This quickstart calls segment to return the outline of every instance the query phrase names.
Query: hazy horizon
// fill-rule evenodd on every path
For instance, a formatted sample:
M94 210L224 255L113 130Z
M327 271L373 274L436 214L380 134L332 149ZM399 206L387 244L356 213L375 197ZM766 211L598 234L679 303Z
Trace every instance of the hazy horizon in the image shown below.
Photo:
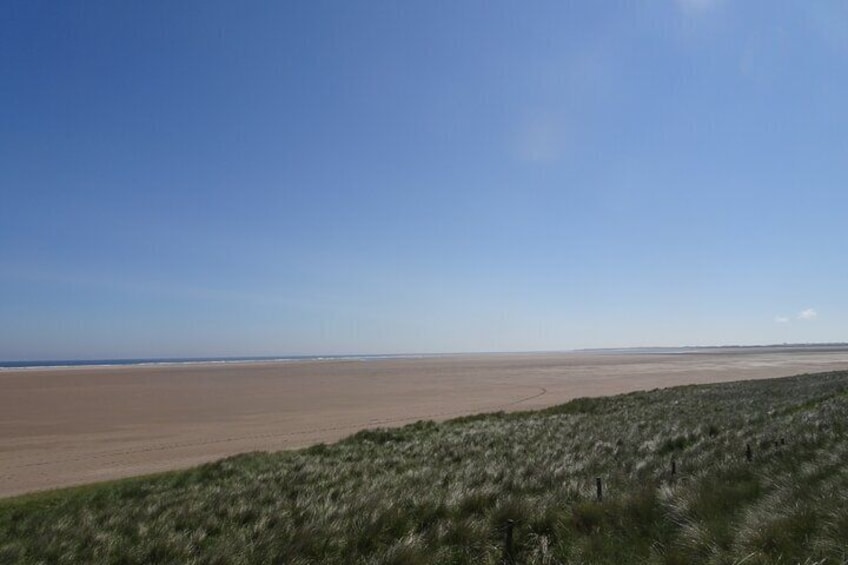
M58 4L13 0L0 6L0 64L5 86L0 91L0 183L5 212L0 232L0 360L26 360L485 352L842 342L846 337L848 263L842 249L848 238L847 144L848 6L832 0L810 4L711 0L513 5L508 3L265 3L96 4L75 0Z
M809 343L720 344L710 345L668 345L595 347L552 350L476 351L414 351L389 353L375 352L313 353L309 354L289 353L244 356L236 355L210 356L128 357L96 358L79 357L71 358L46 358L0 359L0 365L6 364L6 368L16 368L12 363L31 364L37 363L92 362L167 362L240 361L255 361L294 359L298 358L311 359L337 359L362 357L385 358L493 355L534 355L580 353L615 351L664 351L726 349L811 348L848 347L848 342L815 342Z

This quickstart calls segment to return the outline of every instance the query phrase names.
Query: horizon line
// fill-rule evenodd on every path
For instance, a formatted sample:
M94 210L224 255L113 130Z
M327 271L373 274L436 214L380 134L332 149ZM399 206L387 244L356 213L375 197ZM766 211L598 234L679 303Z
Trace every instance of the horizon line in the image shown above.
M294 353L270 355L224 355L220 356L206 355L133 357L125 356L112 357L30 358L4 359L0 361L0 365L43 363L101 363L113 362L118 363L139 362L180 363L226 361L268 361L294 359L336 359L366 357L383 357L398 358L420 356L500 355L517 354L541 354L616 351L640 351L665 350L771 348L777 347L788 348L811 347L848 347L848 342L837 341L835 342L794 342L751 344L622 346L587 347L563 349L464 351L444 351L385 353Z

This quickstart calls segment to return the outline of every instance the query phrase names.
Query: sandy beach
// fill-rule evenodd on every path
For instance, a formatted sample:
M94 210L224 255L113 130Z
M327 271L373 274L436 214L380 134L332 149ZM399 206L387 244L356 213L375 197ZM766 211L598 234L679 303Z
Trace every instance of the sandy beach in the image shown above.
M731 348L668 354L609 352L464 355L402 359L340 360L12 370L0 371L0 496L5 497L29 492L181 468L248 451L288 449L337 440L363 428L401 425L423 419L441 420L484 411L536 409L583 396L598 396L677 385L775 377L848 368L848 349Z

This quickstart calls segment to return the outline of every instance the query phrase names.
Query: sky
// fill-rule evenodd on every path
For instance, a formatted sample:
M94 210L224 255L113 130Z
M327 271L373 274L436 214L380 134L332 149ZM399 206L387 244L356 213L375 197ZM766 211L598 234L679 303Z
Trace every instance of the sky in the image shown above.
M442 1L132 2L5 0L0 12L0 360L553 350L604 347L836 342L848 340L848 259L848 6L843 2L676 0L553 2Z

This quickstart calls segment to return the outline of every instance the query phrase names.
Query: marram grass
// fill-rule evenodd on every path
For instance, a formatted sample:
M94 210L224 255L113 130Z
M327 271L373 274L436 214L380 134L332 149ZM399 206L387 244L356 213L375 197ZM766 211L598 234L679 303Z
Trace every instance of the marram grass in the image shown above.
M582 399L543 411L475 416L438 424L426 421L400 428L363 431L339 443L290 452L246 454L184 471L0 501L0 563L361 563L365 564L500 563L504 556L505 523L513 520L514 563L706 563L848 563L848 371L780 379L666 389L595 399ZM598 502L595 480L602 478L603 498Z

